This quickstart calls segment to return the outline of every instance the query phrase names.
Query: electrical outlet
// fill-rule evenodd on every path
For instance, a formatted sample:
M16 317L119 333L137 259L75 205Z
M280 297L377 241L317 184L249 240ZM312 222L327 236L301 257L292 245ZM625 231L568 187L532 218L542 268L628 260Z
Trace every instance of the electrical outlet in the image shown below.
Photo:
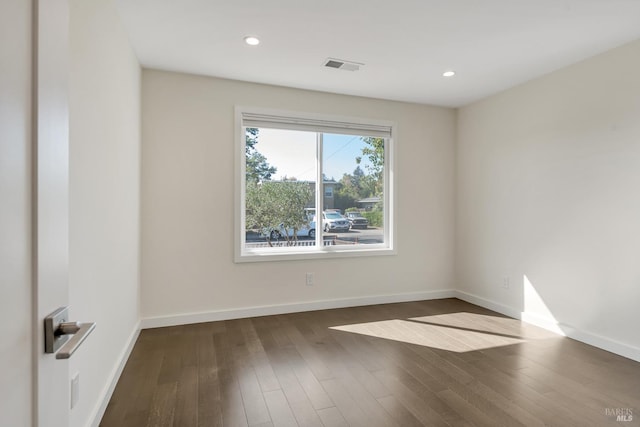
M510 278L508 277L504 277L503 280L502 287L505 289L510 289Z
M79 399L79 392L80 394L79 385L79 372L76 372L74 376L72 377L71 381L71 385L70 408L73 409L77 403Z
M312 273L306 273L306 285L309 286L313 286L314 282L314 274Z

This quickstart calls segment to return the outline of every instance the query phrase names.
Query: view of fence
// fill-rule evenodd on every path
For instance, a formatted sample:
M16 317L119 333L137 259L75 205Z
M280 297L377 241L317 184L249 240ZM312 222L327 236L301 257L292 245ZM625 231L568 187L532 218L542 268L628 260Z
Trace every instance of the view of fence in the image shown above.
M276 241L271 241L271 246L267 241L255 242L246 242L245 245L246 248L257 248L280 247L302 247L315 246L316 241L312 240L295 240L288 242L285 240L278 240ZM325 239L323 242L323 246L347 245L351 245L358 244L358 241L348 241L337 239L337 237L334 237L330 239Z

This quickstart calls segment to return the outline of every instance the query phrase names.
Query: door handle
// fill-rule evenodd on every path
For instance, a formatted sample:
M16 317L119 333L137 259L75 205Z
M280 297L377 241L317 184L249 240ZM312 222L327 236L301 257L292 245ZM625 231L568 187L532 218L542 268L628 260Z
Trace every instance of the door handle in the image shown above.
M96 323L89 323L71 322L67 321L68 317L68 307L62 307L57 310L45 318L45 353L56 353L56 359L69 359L77 349L95 328Z
M71 339L64 345L60 349L56 355L56 359L69 359L77 349L94 329L97 324L94 323L65 322L59 325L58 329L61 335L73 335Z

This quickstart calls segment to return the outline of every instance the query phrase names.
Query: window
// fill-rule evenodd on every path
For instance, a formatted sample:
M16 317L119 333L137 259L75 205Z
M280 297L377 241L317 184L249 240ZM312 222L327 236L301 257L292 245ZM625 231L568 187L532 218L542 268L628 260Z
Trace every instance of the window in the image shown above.
M393 254L393 140L394 128L392 123L377 121L238 108L236 112L238 135L238 172L236 180L236 262L252 261Z
M329 185L326 183L323 185L325 186L324 190L325 198L333 198L333 185Z

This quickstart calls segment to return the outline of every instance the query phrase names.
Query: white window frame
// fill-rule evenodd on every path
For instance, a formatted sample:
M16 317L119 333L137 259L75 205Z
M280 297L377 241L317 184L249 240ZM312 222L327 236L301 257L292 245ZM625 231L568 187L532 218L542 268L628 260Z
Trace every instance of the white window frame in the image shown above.
M395 156L397 133L397 126L395 122L383 120L297 112L282 110L235 106L236 153L235 158L236 169L234 182L235 190L235 213L234 236L235 254L234 259L236 263L247 262L318 259L390 255L396 255L396 207ZM308 247L292 247L246 248L245 194L246 190L246 166L245 162L246 134L244 129L248 127L268 127L289 130L304 130L317 132L318 138L316 157L317 172L316 185L322 182L322 139L323 133L351 134L365 136L381 136L386 131L384 170L384 243L374 244L323 246L322 218L324 188L315 191L316 227L316 245ZM251 126L244 126L247 121L251 122Z

